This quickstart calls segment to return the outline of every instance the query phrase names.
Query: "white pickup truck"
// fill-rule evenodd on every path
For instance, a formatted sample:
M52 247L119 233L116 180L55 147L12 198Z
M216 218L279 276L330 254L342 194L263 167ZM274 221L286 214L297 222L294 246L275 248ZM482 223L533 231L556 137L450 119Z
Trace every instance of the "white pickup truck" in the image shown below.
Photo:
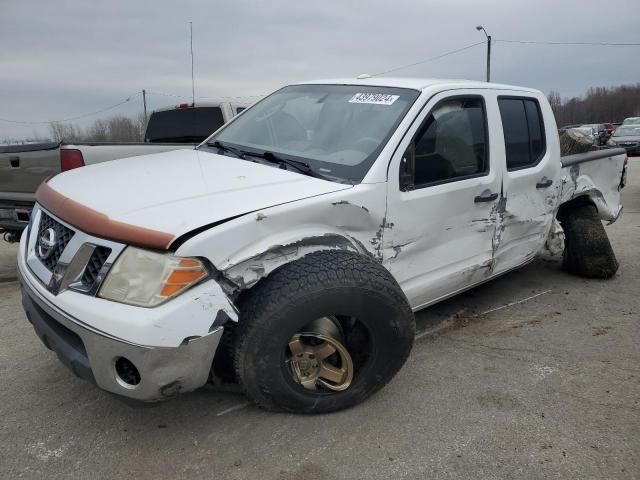
M283 87L245 111L194 150L183 150L96 165L58 175L40 187L30 226L21 237L18 261L24 308L40 339L76 374L117 395L145 401L157 401L223 379L240 382L249 399L268 409L313 413L330 412L357 404L389 382L408 358L415 332L413 312L529 263L564 230L564 264L571 273L604 278L614 275L618 266L601 221L616 221L621 211L619 190L624 186L626 157L622 149L609 149L561 158L555 120L543 93L527 88L458 80L368 78L330 80Z
M111 143L105 142L85 143L49 142L33 144L0 146L0 232L7 241L17 241L21 232L27 226L34 202L36 189L44 180L62 171L112 160L194 147L225 123L246 108L247 104L223 102L199 102L155 110L150 115L145 134L144 143Z

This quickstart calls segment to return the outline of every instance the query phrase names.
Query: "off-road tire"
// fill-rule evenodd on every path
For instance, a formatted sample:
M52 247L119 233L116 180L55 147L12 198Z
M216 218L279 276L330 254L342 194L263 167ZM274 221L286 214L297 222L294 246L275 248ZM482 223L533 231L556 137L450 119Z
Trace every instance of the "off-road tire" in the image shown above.
M595 207L589 203L572 207L562 212L559 216L559 220L563 228L565 236L565 248L563 256L563 268L569 273L589 278L611 278L617 271L619 266L605 230Z
M384 267L372 259L351 252L331 250L313 253L282 267L256 285L240 302L240 316L235 335L234 363L237 377L248 398L265 409L301 413L325 413L348 408L361 402L388 383L405 362L411 350L415 334L415 320L406 298L396 281ZM341 315L356 317L367 329L370 347L364 364L354 375L353 382L346 390L327 394L305 389L294 381L284 366L284 352L290 337L313 320L327 315ZM353 358L366 353L350 351Z

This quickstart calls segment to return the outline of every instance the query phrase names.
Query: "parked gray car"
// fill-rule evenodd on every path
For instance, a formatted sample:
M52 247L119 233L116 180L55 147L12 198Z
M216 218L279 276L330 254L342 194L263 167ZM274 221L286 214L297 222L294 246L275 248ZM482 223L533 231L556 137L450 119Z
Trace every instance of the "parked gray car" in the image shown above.
M616 129L608 143L613 146L618 146L625 149L628 155L636 155L640 154L640 125L622 125Z

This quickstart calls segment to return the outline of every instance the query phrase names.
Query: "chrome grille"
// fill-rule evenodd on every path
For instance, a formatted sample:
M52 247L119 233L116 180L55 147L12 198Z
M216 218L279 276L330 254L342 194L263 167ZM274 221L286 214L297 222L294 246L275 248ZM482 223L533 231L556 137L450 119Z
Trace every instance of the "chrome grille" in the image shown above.
M44 210L37 203L33 210L32 223L27 236L26 261L30 269L44 286L55 295L67 289L95 297L106 274L126 245L124 244L93 236L75 228L54 215Z
M51 228L55 233L56 245L52 247L52 251L45 256L40 248L36 248L36 253L37 255L48 270L53 271L57 264L64 250L74 235L74 232L70 229L58 222L46 213L42 212L38 232L37 241L39 241L46 233Z
M88 290L92 288L97 281L100 271L111 253L111 249L106 247L97 246L94 250L86 266L81 278L81 282L84 288Z

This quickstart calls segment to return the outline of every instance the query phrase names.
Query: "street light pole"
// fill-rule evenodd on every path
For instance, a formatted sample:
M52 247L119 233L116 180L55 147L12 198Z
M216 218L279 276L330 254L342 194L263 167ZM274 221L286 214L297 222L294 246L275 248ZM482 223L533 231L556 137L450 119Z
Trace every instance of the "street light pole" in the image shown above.
M490 68L491 60L491 47L492 39L490 35L489 36L483 26L478 26L477 25L476 30L481 31L484 33L487 39L487 52L486 75L486 81L490 83L490 74L491 66Z
M147 116L147 111L146 94L146 90L144 89L142 90L143 106L144 114L145 126L146 124L148 119Z

